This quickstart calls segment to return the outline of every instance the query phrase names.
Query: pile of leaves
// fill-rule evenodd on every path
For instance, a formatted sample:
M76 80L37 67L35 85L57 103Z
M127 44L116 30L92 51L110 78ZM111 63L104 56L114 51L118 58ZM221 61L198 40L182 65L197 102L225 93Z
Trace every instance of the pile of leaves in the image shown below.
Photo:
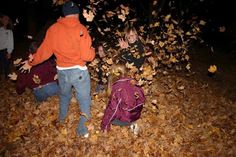
M102 94L93 96L91 109L92 115L92 119L87 125L91 136L87 139L77 136L76 131L79 118L79 107L75 99L72 99L67 117L65 123L59 124L57 120L59 109L59 99L57 96L49 98L48 101L38 104L35 101L32 93L29 89L21 96L17 95L15 91L13 82L8 82L1 86L0 115L0 152L1 156L100 156L223 156L232 157L236 154L235 149L236 138L235 121L236 110L235 103L218 95L206 84L194 81L191 77L187 79L179 75L171 72L167 75L158 73L154 80L152 86L144 85L146 100L142 114L141 119L137 122L140 128L140 132L137 136L132 133L128 127L112 126L111 131L107 133L101 132L100 125L107 102L107 98ZM96 82L92 80L92 92L94 92Z

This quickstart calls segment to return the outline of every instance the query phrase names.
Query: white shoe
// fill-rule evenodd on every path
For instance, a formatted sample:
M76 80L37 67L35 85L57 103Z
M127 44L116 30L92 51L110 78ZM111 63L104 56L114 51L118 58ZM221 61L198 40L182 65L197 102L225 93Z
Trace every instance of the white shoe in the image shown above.
M130 125L130 128L132 132L136 135L138 135L139 131L139 128L137 123L134 123Z
M82 136L85 138L88 138L89 137L89 133L86 134Z

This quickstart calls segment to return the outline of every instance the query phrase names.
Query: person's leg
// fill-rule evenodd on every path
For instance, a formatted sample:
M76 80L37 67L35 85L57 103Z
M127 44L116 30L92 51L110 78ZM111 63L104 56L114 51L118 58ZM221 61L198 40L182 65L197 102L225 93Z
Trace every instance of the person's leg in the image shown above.
M115 119L111 122L113 125L122 126L129 126L133 123L128 122L124 122L117 119Z
M9 71L10 73L10 67L9 69L10 63L8 58L7 60L7 50L6 52L5 50L3 59L4 73L5 79L9 78L8 77Z
M139 133L139 128L137 123L135 122L124 122L117 119L115 119L111 122L113 125L122 126L129 126L132 132L136 135Z
M50 83L47 85L46 85L44 89L46 93L46 97L54 96L55 95L59 94L59 86L56 82L52 82Z
M73 86L75 87L76 92L76 96L79 103L81 112L82 112L80 118L77 130L77 133L80 135L84 135L88 133L87 126L86 128L85 123L89 120L91 116L90 109L91 102L90 87L90 76L88 72L88 70L81 70L77 69L74 75L78 76L77 77L73 82Z
M38 89L34 89L33 92L37 101L39 102L46 101L48 97L53 96L59 94L59 87L57 83L56 82L52 82Z
M72 85L69 78L70 76L71 78L70 74L70 70L58 70L58 78L60 90L60 95L59 93L60 99L60 105L59 118L60 122L63 122L65 119L67 114L70 101L72 96L71 93Z
M4 53L0 51L0 79L1 81L1 76L4 72L4 63L3 65L4 61Z
M42 88L37 88L39 89L33 89L33 93L37 102L41 102L46 100L45 97L46 94Z

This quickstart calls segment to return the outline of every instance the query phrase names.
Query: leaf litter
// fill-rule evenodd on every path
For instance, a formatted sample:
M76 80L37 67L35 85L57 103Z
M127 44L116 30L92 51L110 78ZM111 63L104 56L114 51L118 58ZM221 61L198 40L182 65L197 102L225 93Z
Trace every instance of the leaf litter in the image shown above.
M92 114L92 118L87 124L90 134L90 138L86 139L76 136L76 130L80 112L76 101L71 101L70 106L66 120L64 124L58 124L57 120L59 108L59 98L56 96L49 98L48 101L40 104L35 103L32 93L28 90L21 96L17 95L14 88L14 83L9 82L1 88L0 124L1 132L0 153L4 156L115 156L216 156L235 156L235 150L236 135L235 124L235 103L223 97L215 95L209 87L202 83L190 80L173 73L171 72L167 75L159 74L154 80L152 86L144 85L147 100L141 118L138 122L140 129L140 133L136 136L126 127L112 126L111 132L105 133L101 132L100 125L107 99L102 93L98 95L93 95L91 110ZM94 91L96 81L92 81L92 91Z

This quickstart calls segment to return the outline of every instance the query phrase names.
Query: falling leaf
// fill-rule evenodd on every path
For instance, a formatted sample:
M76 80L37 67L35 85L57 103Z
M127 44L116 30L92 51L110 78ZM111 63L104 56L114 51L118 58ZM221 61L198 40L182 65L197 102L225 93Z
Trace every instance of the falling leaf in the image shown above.
M175 63L179 61L175 58L176 57L171 55L170 60L172 63Z
M185 89L185 86L182 85L182 86L177 87L177 89L181 90Z
M136 18L134 18L128 21L132 22L137 22L138 19Z
M212 45L210 48L211 52L214 52L214 49Z
M151 103L156 105L157 104L157 100L155 99L154 101L153 99Z
M164 42L160 41L159 44L160 47L162 47L166 44Z
M164 21L167 22L168 22L171 17L170 13L169 15L165 16Z
M103 35L105 35L102 31L100 27L97 27L98 31Z
M93 21L94 15L92 11L90 9L89 11L85 9L83 9L83 15L86 20L86 21L90 22Z
M106 14L108 18L112 17L117 14L111 11L107 11Z
M80 115L85 117L86 119L90 119L89 118L86 113L80 112Z
M205 21L201 20L200 21L200 25L204 25L203 26L207 23Z
M122 20L123 23L126 19L126 16L122 14L121 14L117 16L119 17L118 18Z
M28 40L29 39L33 39L33 36L29 35L27 35Z
M33 78L34 83L36 84L40 84L41 82L41 78L40 80L39 76L34 74L32 80Z
M189 31L185 33L187 34L185 35L191 36L192 35Z
M157 0L154 0L153 2L153 6L157 5Z
M154 16L158 15L157 14L157 13L154 9L152 12L153 17Z
M189 70L191 69L191 64L189 62L186 66L186 69Z
M9 79L14 81L17 80L17 75L14 71L13 73L8 75L8 77L11 78Z
M188 61L189 61L190 58L189 55L185 55L185 60Z
M129 7L127 7L122 4L122 5L119 6L122 8L121 11L122 14L127 15L129 14Z
M14 61L13 62L14 65L19 65L21 63L22 59L23 58L19 58Z
M110 28L106 28L102 31L107 32L111 31L111 29Z
M61 134L63 135L67 135L68 133L67 128L65 128L63 127L60 131Z
M106 63L110 65L114 64L113 63L113 61L111 57L110 59L106 60Z
M217 66L215 65L210 65L209 69L208 67L208 72L213 73L215 73L217 70Z

